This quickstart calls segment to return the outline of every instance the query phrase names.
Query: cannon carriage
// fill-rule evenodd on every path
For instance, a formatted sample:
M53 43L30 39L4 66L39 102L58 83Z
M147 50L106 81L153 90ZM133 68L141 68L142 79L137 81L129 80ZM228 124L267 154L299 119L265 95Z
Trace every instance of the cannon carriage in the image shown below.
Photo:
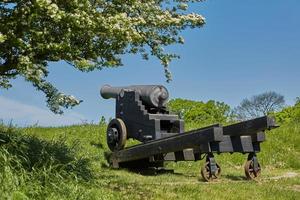
M265 131L272 129L277 127L273 118L266 116L223 127L222 125L218 124L186 132L184 130L184 121L180 119L177 115L170 113L166 107L169 95L168 91L163 85L139 85L124 87L112 87L108 85L104 85L101 89L100 93L103 98L107 99L112 98L116 98L116 117L109 122L107 129L107 142L108 146L112 152L111 161L112 167L117 168L121 167L126 168L139 168L162 167L164 162L171 161L196 161L204 158L207 160L201 169L201 175L205 181L209 181L218 178L221 173L221 168L214 157L214 153L232 153L236 152L248 154L247 160L245 166L245 174L248 179L254 179L260 175L261 169L257 158L256 153L260 152L260 143L265 141ZM137 140L141 142L140 144L125 148L127 139L130 138Z

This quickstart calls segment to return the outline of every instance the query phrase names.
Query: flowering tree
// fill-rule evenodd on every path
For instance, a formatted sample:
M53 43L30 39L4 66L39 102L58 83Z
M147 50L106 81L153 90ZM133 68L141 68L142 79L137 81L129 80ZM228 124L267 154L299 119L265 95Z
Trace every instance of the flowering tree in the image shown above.
M148 59L148 54L157 57L164 67L167 80L172 79L168 67L169 61L179 56L164 52L163 47L169 45L177 43L183 43L183 39L179 34L182 29L200 27L205 23L204 18L200 15L187 12L188 3L203 1L201 0L84 0L1 0L0 5L0 88L11 88L10 80L18 76L24 77L26 81L31 82L35 88L45 93L48 107L55 113L62 113L62 108L72 107L81 103L74 97L60 92L46 79L48 72L47 66L49 61L58 61L62 60L83 72L87 72L106 67L116 67L122 65L120 56L124 54L141 54L143 59Z

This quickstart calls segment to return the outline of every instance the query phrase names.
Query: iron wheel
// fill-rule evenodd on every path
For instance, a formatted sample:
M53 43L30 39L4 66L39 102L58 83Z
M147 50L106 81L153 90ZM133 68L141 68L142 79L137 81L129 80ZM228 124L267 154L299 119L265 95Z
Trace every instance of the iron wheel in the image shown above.
M245 174L248 180L254 180L258 177L260 176L261 170L259 162L258 165L258 170L254 170L254 164L252 159L250 160L248 160L245 165L244 167L245 171Z
M111 151L116 151L124 149L126 142L127 137L127 133L125 124L122 119L116 118L112 120L111 120L109 124L108 125L106 135L107 133L107 142L108 146Z
M207 162L202 166L201 171L201 175L204 180L208 182L213 180L216 179L220 178L221 174L221 169L219 165L219 164L216 163L217 168L217 172L214 174L211 173L210 166L209 162Z

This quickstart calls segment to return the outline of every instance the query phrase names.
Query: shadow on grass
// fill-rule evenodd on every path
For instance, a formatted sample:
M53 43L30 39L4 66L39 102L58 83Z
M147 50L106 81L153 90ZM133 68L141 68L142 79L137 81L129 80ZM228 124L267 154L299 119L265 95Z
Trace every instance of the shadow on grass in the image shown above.
M231 175L227 175L223 176L224 178L229 179L235 181L244 181L245 180L246 182L247 178L245 176L241 176Z
M156 176L164 174L171 174L176 176L189 177L197 177L195 176L187 175L182 173L174 172L174 170L173 169L169 169L162 163L152 163L147 159L139 159L141 160L136 160L123 163L119 164L120 169L124 169L130 172L146 176ZM101 167L104 169L113 169L112 164L112 152L106 151L104 153L105 160L106 158L106 163L102 163Z
M103 144L102 143L90 142L90 146L91 145L97 148L102 149L103 149Z
M164 174L181 175L183 174L175 173L174 170L170 169L160 168L144 168L140 169L134 168L132 169L128 168L130 169L126 169L130 172L136 173L141 175L148 176L155 176Z
M61 138L57 140L48 141L42 140L34 136L29 136L21 134L17 129L14 131L6 131L0 130L0 150L7 152L7 155L12 158L14 158L10 160L10 165L16 170L25 170L29 172L36 171L46 171L50 173L57 173L63 176L68 176L81 178L87 181L92 179L92 174L90 168L90 163L89 159L77 157L78 147L79 146L78 142L74 142L71 146L66 146L66 138Z

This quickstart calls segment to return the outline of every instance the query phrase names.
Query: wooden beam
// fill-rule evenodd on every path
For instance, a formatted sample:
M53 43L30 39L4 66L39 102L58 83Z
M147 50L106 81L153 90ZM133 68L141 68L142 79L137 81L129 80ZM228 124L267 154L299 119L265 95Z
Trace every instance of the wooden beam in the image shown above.
M262 117L246 121L231 125L223 127L223 134L226 135L234 136L251 135L257 134L257 133L265 130L269 130L278 127L275 123L275 119L271 117L265 116L263 117Z
M223 137L223 132L221 127L211 127L209 128L205 128L192 131L185 133L177 134L177 135L160 139L151 141L147 143L142 144L127 148L113 153L112 158L115 162L124 162L146 158L154 155L161 154L165 154L170 152L174 152L190 148L195 148L200 146L200 144L209 142L214 141L222 141Z

